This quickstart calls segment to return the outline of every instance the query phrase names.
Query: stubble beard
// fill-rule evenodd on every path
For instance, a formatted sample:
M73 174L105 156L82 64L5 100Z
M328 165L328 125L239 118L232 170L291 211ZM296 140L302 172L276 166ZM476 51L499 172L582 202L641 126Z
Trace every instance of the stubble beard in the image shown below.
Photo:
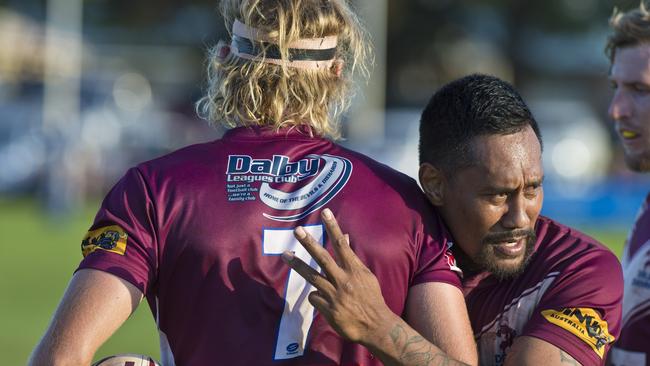
M641 173L650 172L650 152L644 152L643 154L637 155L632 155L625 153L624 157L626 164L630 170Z

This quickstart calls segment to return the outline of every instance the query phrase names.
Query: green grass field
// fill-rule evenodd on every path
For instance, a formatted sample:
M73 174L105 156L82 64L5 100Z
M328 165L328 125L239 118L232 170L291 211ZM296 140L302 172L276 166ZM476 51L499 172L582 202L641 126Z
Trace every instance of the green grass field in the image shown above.
M58 222L50 220L33 201L12 201L0 200L0 286L0 354L3 358L2 365L25 365L30 352L45 330L59 300L81 257L80 244L81 239L92 222L96 207L83 212L68 220ZM97 353L96 359L119 353L143 353L159 359L158 338L154 320L147 305L145 301L125 324Z
M30 352L44 331L73 271L81 258L80 241L91 223L96 207L92 207L64 221L53 221L32 201L22 201L0 200L0 304L0 354L3 358L2 365L24 365ZM153 317L144 301L136 312L98 353L96 359L119 353L144 353L159 359L158 339ZM584 231L608 245L620 256L625 234L624 228L611 230L582 228Z

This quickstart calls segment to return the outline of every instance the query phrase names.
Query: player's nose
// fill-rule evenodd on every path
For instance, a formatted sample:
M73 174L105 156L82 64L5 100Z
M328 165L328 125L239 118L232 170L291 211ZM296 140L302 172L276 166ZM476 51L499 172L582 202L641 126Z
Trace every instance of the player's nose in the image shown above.
M516 229L529 228L531 220L528 210L526 199L522 196L518 195L514 195L508 202L507 211L502 218L502 225L507 229Z
M617 88L614 93L608 109L608 113L610 117L613 121L617 121L628 118L632 115L632 107L631 102L625 92Z

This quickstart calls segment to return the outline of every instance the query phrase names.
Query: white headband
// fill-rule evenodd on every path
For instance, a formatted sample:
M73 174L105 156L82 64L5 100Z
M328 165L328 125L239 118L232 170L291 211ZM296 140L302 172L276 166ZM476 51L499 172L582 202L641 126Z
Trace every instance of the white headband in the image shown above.
M233 34L230 49L232 53L241 58L290 67L309 69L317 69L330 68L333 64L335 60L334 54L337 43L337 36L330 36L318 38L302 39L297 40L289 44L290 52L297 52L293 60L285 60L281 58L277 49L277 44L258 29L250 27L235 19L233 26L232 34ZM259 56L260 53L256 48L252 41L269 43L275 53L269 52L263 56ZM317 54L317 58L312 56ZM321 59L325 57L328 59Z

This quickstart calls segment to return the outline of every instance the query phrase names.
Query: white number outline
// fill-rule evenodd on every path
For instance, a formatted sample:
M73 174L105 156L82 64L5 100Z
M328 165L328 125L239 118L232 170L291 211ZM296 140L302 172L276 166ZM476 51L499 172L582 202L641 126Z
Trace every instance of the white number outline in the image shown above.
M316 289L291 268L287 277L284 297L285 305L278 329L274 360L295 358L303 355L307 336L314 317L314 307L309 303L307 295ZM299 258L316 270L320 272L320 267L293 235L293 228L264 228L262 244L263 255L280 255L286 250L293 252ZM322 224L302 226L320 245L324 245L324 228Z

